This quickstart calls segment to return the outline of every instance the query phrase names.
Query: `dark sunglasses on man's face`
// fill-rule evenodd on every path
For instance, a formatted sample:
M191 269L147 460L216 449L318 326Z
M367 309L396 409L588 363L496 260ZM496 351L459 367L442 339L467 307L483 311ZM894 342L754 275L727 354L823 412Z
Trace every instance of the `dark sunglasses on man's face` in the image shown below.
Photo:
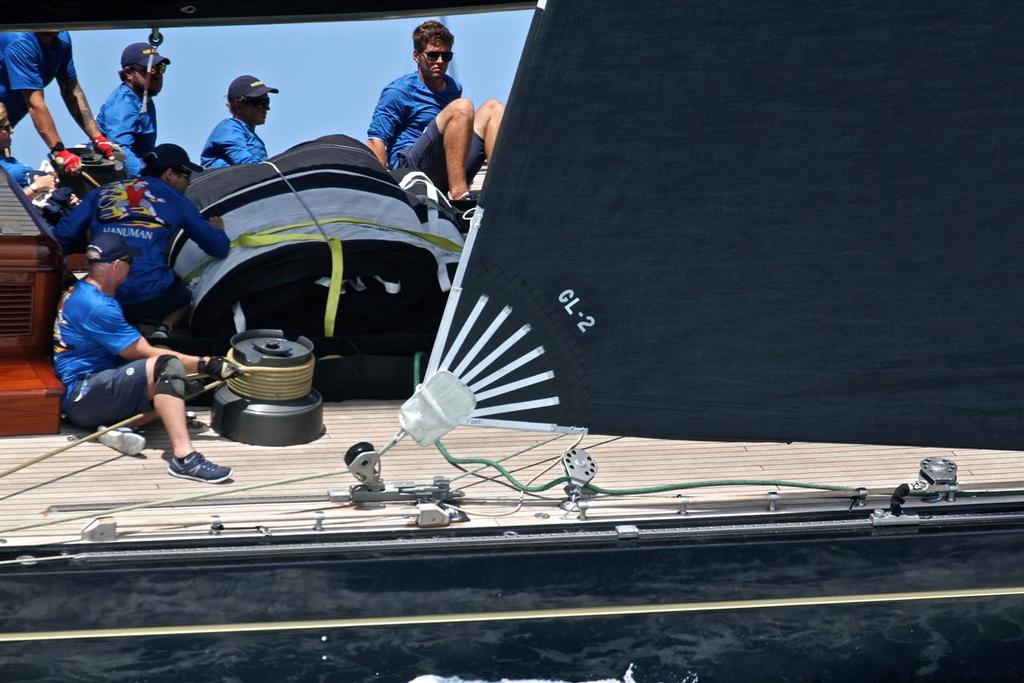
M268 97L264 97L260 98L245 98L243 101L255 107L264 107L269 108L270 101Z
M190 179L192 175L192 170L185 168L172 168L172 172L187 179Z
M450 62L453 58L455 54L451 51L432 51L421 52L430 62L434 62L440 59L446 62Z
M162 62L150 68L149 73L151 75L161 75L165 72L167 67L167 63ZM138 73L144 75L147 73L145 67L137 65L135 69Z

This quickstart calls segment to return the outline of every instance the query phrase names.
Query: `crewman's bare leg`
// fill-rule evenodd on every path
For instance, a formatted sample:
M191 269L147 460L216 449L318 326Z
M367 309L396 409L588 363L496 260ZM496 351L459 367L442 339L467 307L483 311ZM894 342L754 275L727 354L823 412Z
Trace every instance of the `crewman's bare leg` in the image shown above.
M484 142L484 150L486 159L492 159L493 150L505 109L504 105L497 100L489 99L476 112L474 119L474 131Z
M442 134L444 147L450 198L460 198L469 190L465 170L465 162L469 151L474 119L473 103L468 99L460 98L447 105L438 115L436 121L439 130Z

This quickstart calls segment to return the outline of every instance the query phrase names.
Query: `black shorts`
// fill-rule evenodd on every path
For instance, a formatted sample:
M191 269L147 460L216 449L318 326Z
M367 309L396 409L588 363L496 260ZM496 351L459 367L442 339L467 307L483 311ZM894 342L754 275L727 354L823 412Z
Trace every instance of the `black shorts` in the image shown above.
M126 320L130 323L134 324L140 321L159 321L172 312L190 304L192 297L191 291L178 277L161 295L147 301L128 304L121 304Z
M449 191L443 136L436 124L436 120L430 123L423 133L413 145L399 152L396 170L417 170L426 174L437 188L445 192ZM485 161L484 140L474 131L471 138L470 148L465 165L467 181L471 182Z
M74 384L62 402L61 407L67 418L76 426L90 428L102 425L108 426L151 408L152 404L148 396L148 384L145 367L147 359L140 359L125 364L119 367L88 375Z

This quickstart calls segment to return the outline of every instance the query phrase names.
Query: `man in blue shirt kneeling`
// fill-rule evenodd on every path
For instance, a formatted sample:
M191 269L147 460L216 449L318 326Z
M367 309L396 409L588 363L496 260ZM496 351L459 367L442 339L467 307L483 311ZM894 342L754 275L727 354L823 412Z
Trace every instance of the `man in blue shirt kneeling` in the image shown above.
M66 253L72 253L82 244L87 233L91 232L94 240L101 233L112 232L122 235L141 255L136 259L131 276L118 288L117 297L129 321L160 320L161 324L150 337L166 337L187 312L191 301L191 291L174 273L168 264L168 254L172 237L180 229L209 255L221 259L228 254L230 242L223 229L221 217L204 218L184 193L189 186L192 173L202 171L179 145L163 143L146 156L142 177L112 182L90 193L77 208L58 223L53 232Z

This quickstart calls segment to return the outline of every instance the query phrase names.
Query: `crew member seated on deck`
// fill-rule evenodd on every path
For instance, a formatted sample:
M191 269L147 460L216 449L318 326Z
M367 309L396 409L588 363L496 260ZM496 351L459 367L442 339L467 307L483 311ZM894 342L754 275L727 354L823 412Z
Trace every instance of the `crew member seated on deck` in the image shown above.
M385 168L422 171L452 200L469 199L469 183L492 153L504 111L504 105L492 98L475 111L471 100L461 97L463 87L446 73L453 54L454 37L442 23L431 20L419 25L413 32L413 57L418 70L393 81L383 89L368 131L368 145Z
M80 172L81 158L65 148L44 98L44 88L56 78L63 99L71 116L92 141L96 150L111 160L121 151L103 135L95 121L83 90L78 82L73 62L71 37L67 32L41 31L37 32L0 32L0 125L9 124L14 127L28 114L42 139L49 149L55 166L70 174Z
M169 59L160 55L155 48L145 43L133 43L123 50L121 58L121 69L118 73L121 83L110 95L100 109L96 123L109 139L119 145L124 155L124 170L129 177L140 176L143 166L143 157L155 148L157 136L157 117L155 105L152 100L161 92L165 70L170 63ZM146 105L143 111L143 100L146 96Z
M128 321L159 320L159 325L150 336L154 338L168 337L176 324L185 317L191 301L191 291L176 275L168 264L169 247L176 230L181 229L208 254L216 258L223 258L228 254L230 242L223 229L221 217L211 217L208 222L184 194L193 173L202 171L179 145L164 143L146 156L141 178L116 181L90 193L82 204L59 222L54 232L65 253L74 253L84 243L88 230L94 236L108 232L120 233L141 253L123 287L118 290L117 297Z
M227 92L227 106L232 116L217 124L208 138L202 151L200 162L206 168L221 168L233 165L261 163L269 158L263 140L255 133L255 127L264 124L270 108L269 93L279 94L279 89L268 86L254 76L242 75L232 81Z
M114 296L117 290L127 279L135 259L142 255L120 235L112 231L97 235L87 247L88 274L63 295L59 304L53 330L55 370L67 390L60 406L68 419L77 426L89 428L116 423L138 413L154 409L166 428L174 452L167 469L172 476L210 483L222 482L231 476L231 468L213 464L193 448L187 427L185 408L186 374L198 372L221 380L231 376L238 368L221 357L196 357L153 347L126 321ZM144 447L141 435L129 432L121 434L123 439L103 442L125 453L136 453Z

